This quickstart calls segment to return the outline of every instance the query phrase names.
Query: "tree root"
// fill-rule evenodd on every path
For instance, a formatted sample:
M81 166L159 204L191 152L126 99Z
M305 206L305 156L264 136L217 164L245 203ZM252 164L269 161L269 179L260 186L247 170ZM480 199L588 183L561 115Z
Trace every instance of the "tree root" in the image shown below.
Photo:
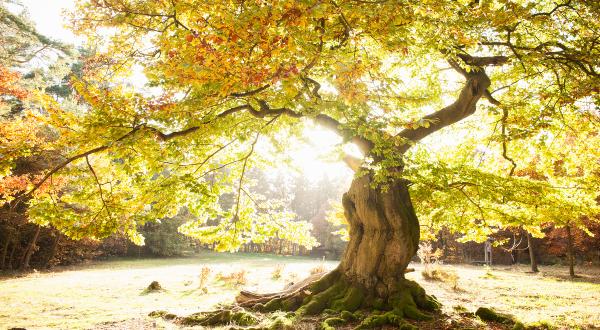
M179 317L174 320L183 325L201 325L205 326L230 325L249 327L243 329L292 329L294 323L306 317L324 314L331 315L320 323L322 329L331 330L340 325L353 322L359 323L355 329L368 329L388 324L397 326L401 329L417 329L405 319L419 320L433 320L432 312L439 310L440 306L435 297L426 295L424 289L415 282L407 280L401 280L386 298L377 297L372 291L368 291L351 283L343 278L337 270L326 274L317 274L306 280L296 284L281 292L269 294L258 294L242 291L236 299L238 305L230 309L225 309L207 313L198 313L185 317ZM373 313L366 317L358 309ZM254 314L248 311L252 310L260 314Z

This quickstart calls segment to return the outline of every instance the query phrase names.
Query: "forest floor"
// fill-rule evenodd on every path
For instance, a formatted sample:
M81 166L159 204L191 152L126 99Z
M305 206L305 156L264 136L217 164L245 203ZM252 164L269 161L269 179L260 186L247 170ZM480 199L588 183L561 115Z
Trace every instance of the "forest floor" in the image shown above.
M99 262L47 272L35 272L20 277L0 278L0 329L19 327L30 329L176 329L171 322L146 317L148 313L158 310L165 310L178 315L185 315L214 308L217 304L232 302L240 288L266 292L281 290L287 283L304 278L314 269L333 269L338 262L296 257L249 254L222 254L207 252L193 257L172 259L128 259ZM457 273L458 280L435 281L423 279L421 265L416 264L416 271L406 276L417 281L442 302L446 321L458 318L483 306L513 314L524 323L544 321L561 329L600 329L600 268L588 267L577 269L581 277L574 280L566 278L567 268L555 266L542 266L539 274L527 273L527 266L498 266L490 268L466 265L442 265L440 269ZM158 281L165 291L143 294L144 289L153 281ZM206 292L199 287L203 267L208 271ZM471 319L472 327L486 329L485 324Z

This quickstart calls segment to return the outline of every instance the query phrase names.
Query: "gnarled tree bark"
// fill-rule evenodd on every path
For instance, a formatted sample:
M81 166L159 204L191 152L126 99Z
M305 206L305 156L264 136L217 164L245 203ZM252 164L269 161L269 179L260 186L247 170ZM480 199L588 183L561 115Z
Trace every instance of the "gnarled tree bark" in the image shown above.
M346 218L349 224L350 240L342 259L339 269L344 279L367 290L370 294L382 298L386 298L392 294L399 281L404 280L404 271L415 254L418 248L419 236L419 223L411 202L406 181L399 180L393 181L386 189L374 188L370 175L365 175L355 179L342 201Z

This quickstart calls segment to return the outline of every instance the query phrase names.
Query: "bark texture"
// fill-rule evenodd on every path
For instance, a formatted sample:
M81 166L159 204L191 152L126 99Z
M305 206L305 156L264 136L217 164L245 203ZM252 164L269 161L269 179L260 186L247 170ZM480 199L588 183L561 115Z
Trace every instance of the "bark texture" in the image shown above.
M296 318L305 315L334 314L339 313L339 317L327 318L321 325L321 329L334 330L334 326L352 319L361 319L360 325L355 329L369 329L388 324L404 329L415 329L404 319L427 320L433 318L428 312L437 311L440 305L434 297L426 295L425 290L415 282L405 279L404 275L410 261L418 249L419 235L419 224L409 194L407 182L402 180L395 180L382 187L373 185L372 175L368 174L354 179L349 190L344 196L342 200L346 218L349 224L350 240L338 268L328 274L317 274L280 292L268 294L260 294L242 291L236 300L240 306L266 312L278 310L293 311ZM358 309L385 311L363 318L350 315Z
M37 248L37 241L39 237L41 229L41 227L40 226L36 226L36 230L33 237L27 247L22 257L20 269L22 270L30 268L30 263L31 257L36 250Z
M393 182L385 189L372 187L372 181L370 175L365 175L354 180L349 190L343 197L343 205L346 218L349 224L350 240L342 259L339 269L344 279L381 298L386 298L393 293L399 282L404 279L404 272L411 259L415 254L418 248L419 236L419 223L411 202L406 182L398 180Z
M568 225L564 228L566 228L567 236L567 251L569 266L569 274L571 278L575 278L576 276L574 269L574 255L573 238L570 225Z
M531 233L527 233L528 247L530 259L531 267L531 271L535 273L539 272L538 264L533 240Z

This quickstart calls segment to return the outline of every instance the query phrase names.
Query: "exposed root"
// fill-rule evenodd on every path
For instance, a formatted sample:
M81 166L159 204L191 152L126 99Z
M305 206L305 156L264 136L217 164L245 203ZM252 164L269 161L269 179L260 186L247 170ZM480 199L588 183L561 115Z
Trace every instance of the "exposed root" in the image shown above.
M267 312L276 310L295 311L296 319L305 316L318 315L324 313L337 315L326 319L321 324L321 328L329 330L341 324L358 320L362 320L356 329L367 329L387 324L395 325L404 329L410 329L415 328L404 319L420 320L430 320L434 317L427 312L433 312L439 310L441 304L432 296L428 296L423 288L413 281L405 280L400 281L389 296L384 299L371 295L362 288L351 284L342 277L338 271L334 271L311 281L305 282L282 293L276 294L257 296L250 300L243 302L244 306L251 307L259 311ZM361 308L367 310L382 310L385 312L372 315L365 318L353 313Z
M187 326L205 326L232 325L249 329L293 329L295 323L303 317L326 314L330 315L320 323L321 329L332 330L345 323L358 323L357 329L368 329L388 324L397 326L401 329L416 329L407 320L430 320L434 317L428 312L438 311L440 305L434 297L426 295L424 290L415 281L401 280L386 298L376 297L373 291L368 291L345 280L338 270L326 274L317 274L306 280L298 283L282 292L270 294L256 294L243 291L236 300L238 305L232 308L205 313L198 313L185 317L175 317L175 322ZM171 314L158 311L151 316L173 318ZM358 309L374 313L366 317ZM248 310L253 310L260 313L256 314Z
M233 324L241 326L250 326L258 324L259 320L251 313L241 310L222 310L208 313L197 313L180 319L179 323L186 326L195 326L200 325L205 326L229 324Z

